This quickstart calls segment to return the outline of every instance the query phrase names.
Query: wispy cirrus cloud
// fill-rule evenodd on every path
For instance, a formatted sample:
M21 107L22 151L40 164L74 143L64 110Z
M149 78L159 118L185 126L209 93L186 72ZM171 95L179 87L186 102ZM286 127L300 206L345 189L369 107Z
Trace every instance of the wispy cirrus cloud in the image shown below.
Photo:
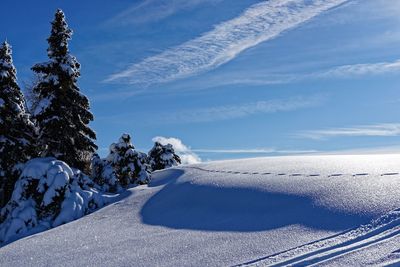
M400 72L400 60L389 62L384 62L361 64L345 65L336 67L325 71L319 72L314 73L309 76L313 77L322 77L320 78L329 77L349 77L371 75L376 75L389 73Z
M400 60L395 60L395 61L355 64L350 64L338 66L315 72L305 73L274 74L266 70L261 72L260 70L251 72L241 71L236 71L232 73L226 74L213 75L205 79L198 79L194 82L190 81L191 85L190 90L208 89L223 86L240 85L263 86L294 83L304 81L324 79L340 79L359 78L365 76L373 76L389 74L396 74L400 73ZM183 89L189 87L187 83L183 82L176 86Z
M245 153L254 154L265 154L272 153L276 151L275 149L265 148L263 149L194 149L192 150L198 153L213 153L220 154L218 153L227 154L247 154Z
M191 9L199 5L209 3L217 3L225 0L222 0L157 0L146 0L139 3L133 5L117 15L111 19L107 21L107 24L114 24L121 25L136 24L159 21L177 13L183 10Z
M317 95L313 96L305 97L300 96L287 99L280 99L261 101L246 103L235 105L227 105L203 108L198 109L184 110L171 114L167 117L163 116L160 122L169 123L192 123L217 121L241 118L259 114L294 111L299 109L315 107L320 105L325 101L326 97L321 95Z
M372 136L380 136L384 137L395 136L400 136L400 123L385 123L383 124L365 125L361 126L357 126L342 128L334 128L319 130L304 131L300 132L295 135L296 137L313 139L320 140L336 137L349 137Z
M227 105L222 105L198 108L177 110L171 111L163 111L159 113L150 114L148 113L139 115L147 117L143 122L149 125L198 123L220 121L243 118L261 114L269 114L281 112L288 112L301 109L314 108L323 105L327 100L328 96L324 94L315 94L317 95L305 96L297 96L288 98L265 100ZM123 125L131 123L129 118L133 116L138 116L137 112L133 113L135 114L129 113L100 116L97 117L97 120L107 121Z
M349 0L270 0L253 5L246 10L239 16L231 20L222 23L216 26L213 30L183 44L165 51L157 55L149 57L138 63L131 65L127 69L109 76L105 82L119 82L131 84L141 84L145 86L157 83L167 82L197 74L217 67L232 60L239 54L245 50L255 46L262 42L275 38L283 32L298 26L323 12L347 2Z
M315 72L305 73L273 74L267 70L263 71L261 70L249 72L245 71L237 71L226 74L211 75L205 79L195 78L194 80L186 81L173 85L170 89L186 91L206 90L218 87L243 85L256 86L267 86L281 84L287 84L305 81L309 81L325 79L350 79L383 75L397 75L400 71L400 60L393 61L377 62L373 63L351 64L338 66ZM114 93L107 92L105 95L98 95L94 97L98 100L108 100L113 97L120 98L129 97L146 92L145 87L138 91L118 91Z
M261 149L193 149L191 150L197 153L206 153L225 154L302 154L315 153L319 151L315 150L281 150L270 148L265 148Z

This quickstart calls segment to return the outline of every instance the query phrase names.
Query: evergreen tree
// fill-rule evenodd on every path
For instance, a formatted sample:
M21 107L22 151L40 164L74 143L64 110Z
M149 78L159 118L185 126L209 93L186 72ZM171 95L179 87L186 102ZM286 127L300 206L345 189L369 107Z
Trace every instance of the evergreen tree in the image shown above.
M148 169L147 163L147 157L145 153L140 152L136 150L131 142L131 138L129 134L123 134L120 139L118 143L113 143L110 147L110 153L106 160L113 168L120 184L124 187L128 186L130 184L144 184L149 182L150 178L150 173Z
M0 208L10 199L15 183L20 173L18 165L27 161L30 157L34 155L34 148L35 130L34 126L25 110L25 102L24 97L17 83L16 70L13 64L11 46L5 41L0 47L0 156Z
M181 160L180 158L175 152L172 145L171 144L163 145L156 141L153 147L149 152L148 155L148 162L151 167L153 171L167 168L181 164Z
M32 69L39 77L39 83L32 89L39 100L33 113L39 129L39 138L43 151L41 156L52 156L64 161L73 167L88 171L90 162L91 155L97 148L94 142L96 138L95 132L87 125L93 120L93 116L89 109L89 102L86 96L81 93L76 81L80 75L80 65L74 56L70 55L68 47L68 42L71 38L73 32L68 27L64 14L59 8L55 14L55 18L53 22L50 36L47 40L49 45L47 52L50 61L35 65Z
M106 159L101 159L99 155L96 153L92 155L91 164L91 180L99 186L101 190L108 192L117 192L122 190L118 183L117 175L112 166Z

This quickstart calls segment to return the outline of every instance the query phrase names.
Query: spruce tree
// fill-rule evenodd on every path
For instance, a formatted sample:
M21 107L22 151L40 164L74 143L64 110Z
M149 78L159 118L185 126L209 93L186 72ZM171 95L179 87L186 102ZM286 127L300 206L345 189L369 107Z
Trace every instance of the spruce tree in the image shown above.
M163 145L156 141L153 147L149 152L148 155L148 162L151 167L152 171L159 170L175 166L181 164L181 160L179 156L175 153L173 146L170 144Z
M37 97L38 103L33 113L39 129L39 138L43 151L41 156L52 156L64 161L73 167L88 171L91 155L97 148L94 142L96 138L95 132L87 125L93 120L93 116L89 109L89 102L87 97L81 93L76 81L80 75L80 65L74 56L71 55L68 48L68 42L71 38L72 34L72 30L68 28L63 11L58 9L55 14L50 36L47 40L49 45L47 52L49 58L48 62L34 65L32 69L39 77L40 82L32 89Z
M131 141L131 138L129 134L123 134L119 140L119 142L111 144L110 148L110 152L106 159L107 162L111 165L114 170L119 182L121 186L126 187L131 184L147 184L150 180L150 172L148 169L147 160L147 156L146 154L136 150Z
M16 70L13 64L11 46L5 41L0 47L0 207L4 206L10 198L14 188L15 183L18 178L20 172L18 166L22 163L26 162L31 156L34 156L35 150L34 142L35 138L35 130L34 126L25 110L26 106L24 97L17 83Z

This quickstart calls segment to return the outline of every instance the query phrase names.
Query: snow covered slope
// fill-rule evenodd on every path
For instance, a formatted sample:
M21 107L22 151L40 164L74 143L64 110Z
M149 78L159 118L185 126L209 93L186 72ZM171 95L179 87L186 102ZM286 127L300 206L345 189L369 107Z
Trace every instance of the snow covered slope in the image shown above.
M292 265L362 265L396 264L400 258L400 192L400 155L347 156L311 156L266 158L215 162L165 170L154 174L152 183L148 186L141 186L131 189L127 197L81 219L39 234L25 238L0 248L0 266L192 266L273 265L277 266Z

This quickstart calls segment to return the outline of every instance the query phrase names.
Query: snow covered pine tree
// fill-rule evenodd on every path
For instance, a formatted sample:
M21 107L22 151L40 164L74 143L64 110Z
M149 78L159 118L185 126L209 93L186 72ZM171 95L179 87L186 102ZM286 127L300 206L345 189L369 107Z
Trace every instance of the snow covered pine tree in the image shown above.
M49 61L44 63L33 65L32 70L40 76L40 82L32 89L39 100L38 104L33 113L33 117L36 119L39 130L39 138L43 151L41 156L52 156L64 161L71 166L82 170L88 172L91 155L97 148L94 142L96 138L95 132L89 128L88 124L93 120L93 116L89 109L89 102L86 96L83 95L77 85L77 80L80 75L80 65L74 56L70 55L68 47L68 42L71 38L73 32L68 28L63 11L58 9L55 14L55 18L53 22L50 37L47 39L49 46L47 50Z
M151 167L152 171L159 170L167 168L181 164L181 160L180 158L175 152L172 145L170 144L163 145L156 141L153 147L149 152L148 155L148 162Z
M107 156L106 160L113 168L118 179L120 184L124 187L128 186L130 184L147 184L150 180L150 173L148 169L147 163L147 155L143 153L136 150L131 142L131 138L129 134L123 134L119 140L119 142L111 144L110 149L110 154Z
M34 126L25 110L25 100L17 83L16 70L13 64L11 46L5 41L0 47L0 155L0 208L4 206L10 198L14 188L15 183L20 175L20 171L18 167L21 163L25 163L29 158L35 154L35 147L34 143L35 137L35 130Z
M105 159L101 159L99 155L96 153L92 155L91 164L91 177L94 183L98 185L102 191L109 192L118 192L124 189L118 184L118 179L115 171L111 164Z

